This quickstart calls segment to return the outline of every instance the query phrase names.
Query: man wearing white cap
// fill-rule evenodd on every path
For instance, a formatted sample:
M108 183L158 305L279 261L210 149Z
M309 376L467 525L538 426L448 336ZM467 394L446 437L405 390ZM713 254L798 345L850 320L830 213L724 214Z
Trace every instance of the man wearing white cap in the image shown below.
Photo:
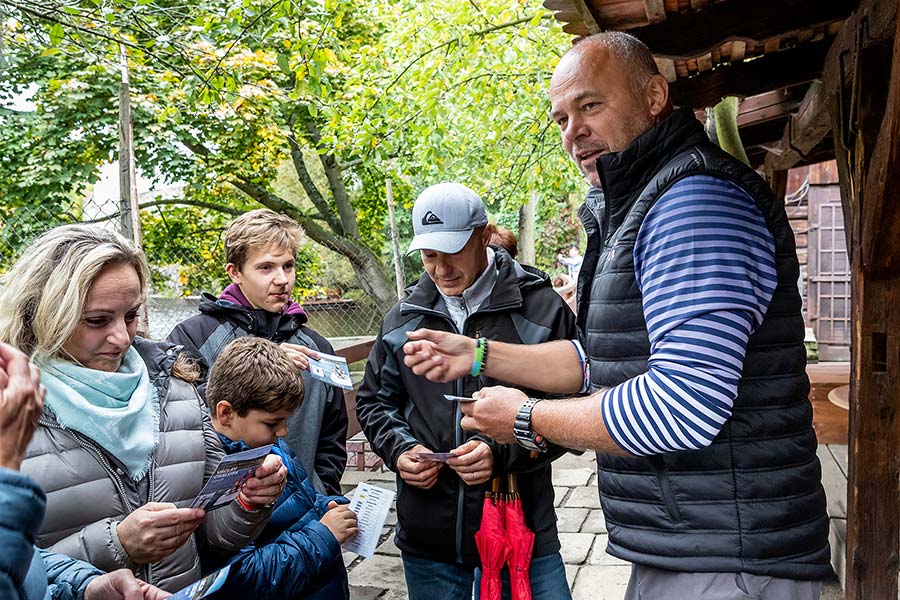
M423 190L413 207L414 238L407 252L420 251L425 272L386 316L368 361L364 380L357 396L357 417L374 450L398 476L396 544L401 551L410 600L461 600L471 598L480 558L473 536L481 524L482 504L490 479L516 472L527 526L536 533L529 576L534 600L564 600L570 597L556 527L550 461L564 451L537 441L534 452L462 430L459 403L443 396L469 396L481 387L497 384L474 367L471 372L447 383L435 383L414 375L403 363L406 333L424 327L461 334L477 339L487 353L486 338L522 345L575 337L574 315L553 290L545 273L519 265L502 249L489 246L491 230L481 198L472 190L458 183L442 183ZM423 454L452 453L452 458Z

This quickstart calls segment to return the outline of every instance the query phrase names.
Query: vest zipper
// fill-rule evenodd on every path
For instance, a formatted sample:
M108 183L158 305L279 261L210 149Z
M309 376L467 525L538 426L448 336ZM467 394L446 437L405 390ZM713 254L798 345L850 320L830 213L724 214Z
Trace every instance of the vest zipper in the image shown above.
M673 492L669 476L668 469L664 463L661 456L656 455L651 458L651 462L654 464L658 481L667 512L671 520L676 524L680 524L682 521Z
M124 484L116 471L109 462L103 455L101 450L96 446L83 438L80 434L57 424L53 424L42 419L38 422L44 426L64 432L72 436L76 443L85 450L94 455L96 459L107 472L113 481L122 500L129 515L136 509L130 502L126 493ZM138 567L140 577L145 581L152 584L151 575L151 565L148 563ZM151 463L148 496L148 503L153 494L153 463Z
M463 331L459 330L451 318L446 314L414 304L404 303L410 312L431 316L441 319L448 323L454 333L465 335L465 325L472 316L480 314L505 311L520 306L522 303L512 302L496 306L488 307L485 311L480 308L470 315L467 315L463 323ZM463 522L465 486L461 479L457 478L457 502L455 536L456 557L457 563L463 563L462 551L463 535ZM454 439L457 448L462 442L462 432L460 423L462 415L459 403L455 403L456 407L454 413L455 420L454 433ZM464 395L463 377L455 382L456 395ZM406 313L401 306L401 314Z

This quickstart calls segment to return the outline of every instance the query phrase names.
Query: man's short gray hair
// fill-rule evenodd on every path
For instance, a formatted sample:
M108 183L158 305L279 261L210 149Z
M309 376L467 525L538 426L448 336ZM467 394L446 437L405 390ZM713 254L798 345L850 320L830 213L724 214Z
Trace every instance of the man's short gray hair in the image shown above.
M641 93L646 83L651 77L660 73L651 51L643 42L633 35L618 31L606 31L582 38L576 42L573 51L585 50L590 46L598 45L607 48L610 53L626 67L626 71L632 75L631 80L635 93Z

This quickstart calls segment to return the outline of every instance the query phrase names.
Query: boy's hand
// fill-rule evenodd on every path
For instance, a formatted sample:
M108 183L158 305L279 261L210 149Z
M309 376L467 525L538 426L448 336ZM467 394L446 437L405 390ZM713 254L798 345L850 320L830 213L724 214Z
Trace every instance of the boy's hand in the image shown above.
M403 480L410 485L423 489L428 489L434 486L437 481L440 469L444 465L439 462L418 462L413 456L413 454L420 453L431 453L432 451L420 444L417 445L400 455L397 464L397 470Z
M305 346L287 343L281 343L280 346L294 363L298 369L308 371L309 369L309 358L316 360L320 358L319 353Z
M335 500L328 503L328 510L320 520L321 523L327 527L337 540L339 544L342 544L356 535L359 532L356 514L350 510L349 505L339 505Z
M241 498L247 505L264 506L274 503L280 496L284 489L287 475L287 470L279 456L275 454L268 454L261 466L257 468L253 477L249 478L243 486L240 493Z
M455 471L456 471L465 484L472 486L486 482L491 477L493 466L493 458L491 449L485 442L478 440L471 440L450 451L458 457L449 459L446 464Z
M159 589L136 578L129 569L121 569L94 578L89 583L84 593L83 600L162 600L171 596L171 594Z
M116 527L116 532L120 542L131 560L138 565L156 562L169 555L186 542L205 517L205 511L197 508L177 508L173 503L148 503L138 508L123 519Z

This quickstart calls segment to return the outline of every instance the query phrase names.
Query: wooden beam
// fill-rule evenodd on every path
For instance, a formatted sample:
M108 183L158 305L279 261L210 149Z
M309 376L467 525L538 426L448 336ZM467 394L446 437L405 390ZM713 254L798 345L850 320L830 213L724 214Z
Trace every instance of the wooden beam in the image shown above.
M870 164L866 176L862 199L862 211L863 219L861 233L863 270L883 276L900 276L900 200L897 196L900 191L900 38L900 20L898 18L891 61L890 78L885 113L881 122Z
M797 35L804 30L846 19L852 12L854 3L850 0L755 0L751 5L745 2L718 2L710 5L704 11L669 15L665 21L629 30L651 48L655 55L670 58L694 58L707 54L729 40L737 40L764 43L783 37Z
M592 7L584 0L570 0L570 1L576 9L579 14L584 25L590 34L599 33L601 30L596 18L592 11Z
M820 143L830 130L832 125L828 110L829 97L823 89L823 83L814 80L799 107L796 114L792 115L784 129L778 149L770 154L766 159L766 166L773 170L782 170L790 168L799 162Z
M801 153L807 153L817 146L829 131L831 122L828 111L837 96L839 88L846 87L845 96L849 96L850 81L854 78L858 40L857 36L861 27L865 27L865 35L862 40L862 49L889 41L894 33L895 18L897 11L897 3L886 0L863 0L857 10L847 19L828 52L824 65L820 84L811 86L799 108L797 115L785 128L779 149L766 158L766 163L773 161L771 168L777 170L790 168L802 160Z
M900 332L900 280L890 267L882 270L865 263L867 245L879 242L881 227L891 227L890 218L866 232L870 208L887 207L895 191L888 188L892 177L881 169L900 169L895 152L884 147L885 141L897 141L895 108L888 103L897 101L899 71L891 66L897 59L897 45L887 46L873 40L897 37L897 22L884 22L889 8L896 19L898 0L875 0L865 3L841 33L842 43L834 63L826 65L825 82L835 81L835 91L844 87L844 94L835 94L831 103L843 205L850 214L852 313L850 428L850 456L848 478L847 566L845 583L846 597L854 600L896 597L898 589L898 540L900 536ZM856 71L849 87L847 69ZM847 86L854 91L852 99L845 99ZM890 251L895 242L884 241L885 251Z
M798 107L801 99L792 95L786 89L779 89L770 92L746 98L740 104L738 119L738 126L742 128L784 117Z
M818 42L764 56L753 60L720 67L693 77L678 80L670 85L670 96L676 105L696 108L714 105L725 96L752 96L775 89L812 81L821 75L822 67L831 39Z
M667 20L666 12L663 0L643 0L643 4L645 8L647 19L650 24L658 23Z
M898 443L900 439L900 301L900 282L896 279L876 279L861 268L861 245L855 244L851 276L852 308L850 428L850 454L848 480L848 511L845 598L857 600L896 598L898 593L898 539L900 535L900 488L898 476Z

